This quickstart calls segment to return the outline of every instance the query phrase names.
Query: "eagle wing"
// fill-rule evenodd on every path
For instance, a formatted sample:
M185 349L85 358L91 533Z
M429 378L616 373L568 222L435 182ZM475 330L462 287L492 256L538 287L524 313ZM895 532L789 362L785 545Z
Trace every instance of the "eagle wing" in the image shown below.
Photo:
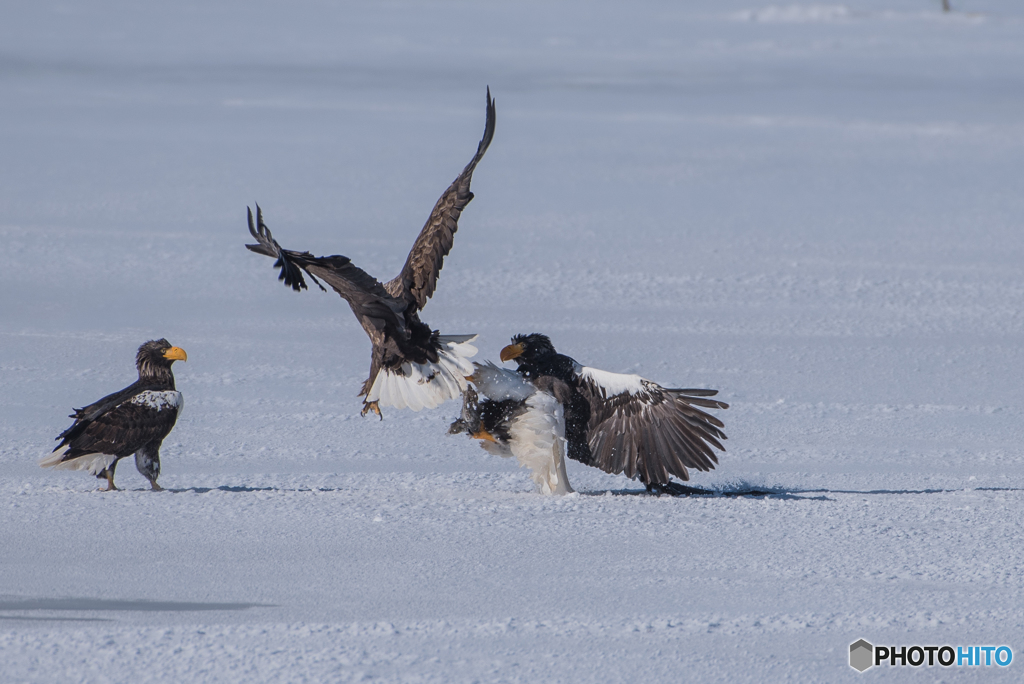
M101 416L147 389L141 381L137 381L131 385L119 391L106 396L95 402L83 408L77 409L69 417L75 418L75 422L66 430L59 435L56 439L61 441L58 449L73 440L86 429L89 424Z
M254 225L252 211L248 209L248 222L250 234L257 240L257 244L246 244L247 248L251 251L278 259L273 266L280 269L279 280L297 292L307 288L302 271L309 275L322 290L327 291L319 282L318 277L328 284L348 303L366 331L374 340L389 326L398 331L407 333L404 313L407 308L406 303L391 296L378 280L353 264L349 258L339 255L316 257L308 252L298 252L281 248L264 222L261 209L257 204L257 217Z
M721 421L698 408L728 408L727 403L704 398L718 394L715 390L689 389L669 389L635 375L618 374L584 367L579 375L579 390L591 405L588 424L589 444L592 454L591 464L609 473L623 473L631 478L637 477L646 484L668 483L671 475L683 481L689 480L687 467L705 471L713 469L718 460L712 447L725 451L719 440L726 439Z
M85 418L83 409L78 409L76 423L58 438L62 440L51 455L42 459L39 464L43 467L87 470L97 476L119 458L148 449L155 451L174 426L182 405L181 394L173 390L143 391L131 395L119 404L90 419Z
M385 285L387 291L406 302L416 310L421 310L434 292L443 261L450 251L461 213L474 196L470 189L473 172L486 151L493 137L495 125L495 107L488 88L485 131L474 156L455 180L440 197L415 242L399 275Z

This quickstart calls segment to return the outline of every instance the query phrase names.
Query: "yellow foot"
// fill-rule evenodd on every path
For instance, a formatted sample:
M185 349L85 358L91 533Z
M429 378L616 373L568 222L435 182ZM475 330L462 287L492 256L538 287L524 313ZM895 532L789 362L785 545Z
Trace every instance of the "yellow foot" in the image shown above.
M118 488L114 485L113 476L108 474L107 479L108 485L106 489L101 491L118 491Z
M498 443L498 440L494 437L495 436L482 428L478 431L470 436L475 439L489 441L494 443Z
M370 402L364 402L363 408L361 412L361 416L365 416L368 412L373 411L382 421L383 417L378 405L378 401L374 401Z
M162 487L154 481L152 481L151 484L152 491L164 491L164 488Z

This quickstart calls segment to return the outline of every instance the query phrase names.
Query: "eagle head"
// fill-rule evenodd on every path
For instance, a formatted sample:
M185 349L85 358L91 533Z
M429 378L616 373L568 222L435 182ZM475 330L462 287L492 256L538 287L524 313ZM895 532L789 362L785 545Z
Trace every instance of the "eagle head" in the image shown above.
M518 364L530 363L540 358L557 353L548 337L538 333L520 334L513 337L511 344L503 348L500 353L500 360L504 362L515 359Z
M177 360L183 361L187 360L186 352L182 349L171 345L167 340L162 338L158 340L150 340L140 346L137 353L136 363L140 378L159 378L169 376L172 363Z

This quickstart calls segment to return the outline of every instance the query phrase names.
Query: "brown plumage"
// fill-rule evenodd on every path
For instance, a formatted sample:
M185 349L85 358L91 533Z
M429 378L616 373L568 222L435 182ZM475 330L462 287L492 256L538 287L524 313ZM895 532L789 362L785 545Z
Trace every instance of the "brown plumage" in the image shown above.
M358 395L365 397L362 414L372 410L380 415L379 404L418 409L435 406L446 399L456 397L466 387L464 377L473 371L464 359L477 351L469 343L475 335L442 336L421 321L418 313L433 294L444 259L451 249L462 211L473 198L470 188L473 173L493 138L496 117L494 104L488 88L485 131L474 156L455 180L440 197L419 234L399 275L383 284L342 256L315 257L310 253L282 249L265 224L258 204L255 225L251 209L248 214L249 231L258 243L246 245L251 251L278 259L274 266L281 269L279 279L296 291L306 289L303 270L325 291L318 278L331 286L350 306L372 343L370 374Z
M570 396L557 398L564 410L565 432L568 457L611 473L638 479L654 492L681 493L682 489L674 488L671 477L687 482L690 469L705 471L713 469L718 461L714 449L725 451L720 440L726 439L721 421L700 408L727 409L729 404L708 398L717 394L717 390L695 389L669 389L635 375L617 374L583 366L570 357L556 352L548 337L538 334L516 336L501 352L501 361L516 360L520 374L539 387L554 378L562 381L572 390Z
M159 449L164 438L170 433L183 407L182 395L176 391L171 365L177 360L187 360L184 350L172 346L164 339L148 341L139 347L136 362L139 378L135 383L88 406L76 410L71 416L76 422L56 438L60 441L53 454L40 461L40 466L61 469L87 470L99 478L107 480L108 490L115 490L114 472L119 459L135 454L136 467L156 491L162 488L156 483L160 472Z

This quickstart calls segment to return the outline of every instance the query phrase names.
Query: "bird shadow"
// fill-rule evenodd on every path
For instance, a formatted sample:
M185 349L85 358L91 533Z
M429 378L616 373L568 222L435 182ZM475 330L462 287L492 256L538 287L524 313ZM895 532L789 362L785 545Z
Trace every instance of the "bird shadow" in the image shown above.
M672 482L670 491L658 493L642 490L612 490L581 493L587 495L598 496L608 494L615 496L666 496L687 498L693 496L716 498L768 498L782 500L811 500L828 501L835 500L827 495L847 494L858 495L893 495L897 496L941 494L967 491L1002 492L1024 492L1024 488L1004 487L981 487L970 489L954 488L894 489L855 490L822 488L810 489L757 488L734 487L736 488L708 489L691 487Z
M187 612L210 611L239 611L262 607L269 608L278 607L273 604L163 601L140 599L49 598L36 598L32 599L0 599L0 612L94 612L101 611L124 612ZM113 620L106 618L0 614L0 620L43 621L108 622Z
M864 490L818 489L792 490L792 493L799 494L827 493L836 494L877 495L927 495L932 494L955 493L968 491L989 492L1024 492L1024 488L1004 487L979 487L975 488L937 488L915 489L886 489Z
M697 488L672 483L672 487L670 491L652 492L645 489L637 490L632 489L610 490L591 492L580 492L581 494L591 496L602 496L608 494L615 496L643 496L681 498L697 497L718 498L766 498L782 500L830 500L825 496L799 496L802 492L792 491L779 488L734 488L712 489Z
M113 622L114 620L107 618L92 618L70 617L52 617L30 616L8 615L0 614L0 622L5 621L19 621L42 622Z
M290 488L268 487L234 486L222 485L214 487L165 488L164 491L175 493L193 493L204 494L212 492L245 493L268 492L339 492L344 490L339 488L319 487L302 487Z
M224 485L213 487L199 487L173 488L165 488L165 491L175 493L186 493L190 492L194 493L203 494L217 491L235 493L249 493L275 491L283 491L275 487L230 486Z
M83 598L35 598L33 599L0 599L0 611L121 611L144 612L178 612L244 610L256 607L278 607L272 604L250 603L160 601L144 599L105 599Z

